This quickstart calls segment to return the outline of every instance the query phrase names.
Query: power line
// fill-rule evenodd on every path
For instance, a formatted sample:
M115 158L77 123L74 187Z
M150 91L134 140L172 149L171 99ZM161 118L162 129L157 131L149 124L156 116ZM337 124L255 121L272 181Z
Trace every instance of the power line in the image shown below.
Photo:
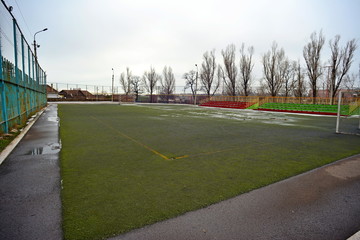
M29 49L32 53L30 46L25 37L13 13L11 12L12 8L8 7L5 2L4 0L1 0L1 2L4 6L5 8L8 12L14 21L13 22L16 26L15 34L17 35L19 34L24 37L21 38L21 39L29 48ZM12 44L16 45L18 44L18 41L17 41ZM20 49L19 47L17 53L19 54ZM4 36L5 34L3 30ZM8 37L7 40L9 40Z
M17 0L15 0L15 2L18 8L22 18L26 26L28 31L29 31L31 37L33 35L29 28L25 19L22 13L20 6L18 5Z
M10 39L5 33L6 32L2 31L1 27L0 29L0 34L5 37L6 41L7 40L13 47L14 45Z

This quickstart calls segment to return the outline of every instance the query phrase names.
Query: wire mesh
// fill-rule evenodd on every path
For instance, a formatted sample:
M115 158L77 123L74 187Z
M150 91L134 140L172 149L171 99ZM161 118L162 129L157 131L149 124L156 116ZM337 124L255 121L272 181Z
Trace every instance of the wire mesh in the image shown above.
M30 45L29 45L15 19L3 1L1 1L0 8L0 84L0 102L1 106L0 117L0 133L7 132L13 127L17 125L23 125L31 114L47 104L46 94L46 74L36 61Z

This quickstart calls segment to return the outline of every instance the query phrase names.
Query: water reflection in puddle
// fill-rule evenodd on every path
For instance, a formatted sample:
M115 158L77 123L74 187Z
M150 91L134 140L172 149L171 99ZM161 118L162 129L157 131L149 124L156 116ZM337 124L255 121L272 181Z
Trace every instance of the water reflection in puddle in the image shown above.
M50 143L45 146L41 147L38 147L31 150L27 155L39 155L50 154L54 154L60 152L61 147L61 143Z
M57 117L48 117L48 119L47 117L48 121L54 122L58 122L59 120L59 118Z

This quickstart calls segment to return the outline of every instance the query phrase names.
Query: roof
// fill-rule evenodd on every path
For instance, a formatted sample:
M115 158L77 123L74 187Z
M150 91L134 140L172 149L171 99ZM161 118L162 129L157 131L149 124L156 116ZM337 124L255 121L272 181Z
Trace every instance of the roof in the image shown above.
M85 90L79 90L87 97L93 97L93 93L92 95L89 91Z
M53 93L57 94L59 92L51 86L47 85L46 84L46 89L47 93Z
M78 97L86 97L86 95L80 90L63 90L58 93L65 96Z

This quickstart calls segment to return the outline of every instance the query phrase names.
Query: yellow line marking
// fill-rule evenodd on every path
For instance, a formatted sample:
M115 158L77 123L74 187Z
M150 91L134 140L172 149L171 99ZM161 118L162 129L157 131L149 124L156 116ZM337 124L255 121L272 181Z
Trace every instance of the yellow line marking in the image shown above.
M125 138L134 142L148 150L161 157L166 160L174 160L187 158L191 157L195 157L199 156L208 155L225 152L230 151L239 150L242 148L240 147L232 148L214 151L206 152L190 155L185 155L177 157L172 157L170 158L146 145L135 139L125 134L117 129L116 129L111 126L106 124L100 120L93 116L90 117L92 118L103 124L105 126L115 131L119 134Z
M123 133L117 129L116 129L111 126L106 124L100 120L93 116L90 117L92 118L103 124L105 126L115 131L119 134L125 138L134 142L148 150L152 152L166 160L171 160L168 157L155 150L148 146L133 138Z

